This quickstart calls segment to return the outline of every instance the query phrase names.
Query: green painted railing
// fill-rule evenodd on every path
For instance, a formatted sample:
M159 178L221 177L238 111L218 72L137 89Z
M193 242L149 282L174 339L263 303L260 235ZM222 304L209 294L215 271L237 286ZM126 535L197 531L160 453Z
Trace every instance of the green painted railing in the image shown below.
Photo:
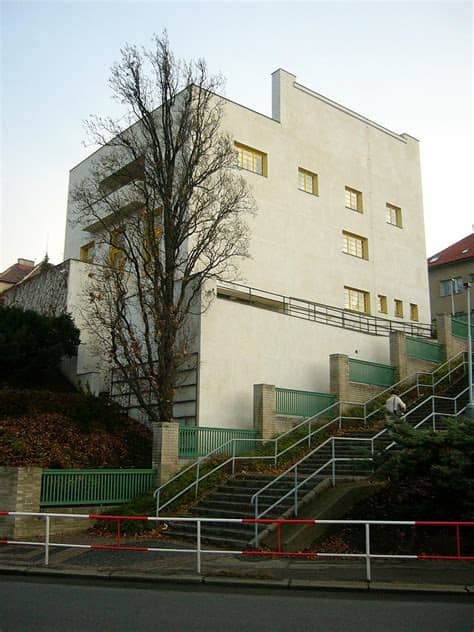
M156 471L151 469L125 469L121 470L93 469L91 470L43 470L41 492L41 506L59 506L117 504L129 501L150 489L156 485Z
M293 415L298 416L309 417L319 412L332 405L336 399L334 395L323 393L280 388L276 388L276 414Z
M206 455L231 440L235 439L235 454L239 454L256 448L255 440L257 436L257 431L244 429L217 428L179 425L179 456L182 458L196 458ZM217 450L216 454L221 453L232 453L232 443L221 450Z
M452 334L457 337L467 339L468 335L467 313L462 314L458 314L452 318L451 322ZM471 312L471 328L474 332L474 312Z
M388 387L395 383L396 379L395 371L395 367L388 365L355 359L349 358L349 381L373 385Z
M407 335L406 342L406 350L409 357L416 359L429 361L435 363L441 363L444 359L443 347L440 343L429 341L420 338L408 337Z

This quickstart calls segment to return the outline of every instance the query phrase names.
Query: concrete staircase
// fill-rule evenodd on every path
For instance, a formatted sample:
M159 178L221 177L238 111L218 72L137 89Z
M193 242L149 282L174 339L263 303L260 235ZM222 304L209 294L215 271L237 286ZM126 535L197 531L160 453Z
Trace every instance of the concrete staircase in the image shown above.
M333 466L328 466L309 481L303 482L309 476L331 460L332 448L329 442L298 466L297 474L291 472L283 476L259 497L259 513L269 508L278 501L278 505L265 514L265 518L289 517L293 515L294 495L290 494L287 499L279 500L294 488L295 480L303 483L298 492L298 500L302 505L311 499L312 505L317 507L317 492L329 486ZM275 479L273 474L252 473L241 473L226 480L192 506L186 515L207 518L255 518L255 506L250 502L253 495ZM203 544L218 548L242 550L250 547L254 532L254 525L211 522L201 524L201 539ZM371 457L370 442L357 441L362 438L371 438L378 432L373 429L339 431L335 436L345 437L344 441L338 442L337 459L362 458ZM366 478L373 473L373 465L370 460L344 461L337 461L335 473L338 480L354 480ZM169 522L167 535L177 539L196 539L196 524ZM406 421L413 427L432 412L432 402L428 401L420 406L414 401L406 415ZM451 414L455 413L453 402L437 397L435 401L436 411L442 414ZM384 432L374 443L374 448L377 453L383 453L392 442L390 432ZM468 383L465 377L451 385L443 394L444 397L453 397L463 390ZM436 429L442 429L442 421L437 420ZM389 450L400 449L395 444ZM287 463L283 469L292 464Z
M228 479L191 507L187 515L213 518L255 518L255 507L250 501L253 495L274 480L275 476L271 474L242 473ZM249 524L204 523L201 529L202 542L213 546L239 549L248 548L254 533L254 526ZM268 508L294 487L295 477L292 473L283 477L259 498L259 510ZM372 463L368 461L342 461L337 464L337 479L356 479L368 477L372 472ZM306 460L298 469L297 481L301 482L331 459L331 446L327 445ZM328 486L328 479L332 470L328 467L301 487L298 493L299 502L305 502L305 498L313 493L316 488ZM168 533L173 538L196 540L196 526L191 523L168 523ZM344 458L371 456L366 444L362 449L360 441L345 441L337 456ZM291 510L294 503L293 494L267 513L265 518L278 518ZM367 430L349 433L351 437L369 437L374 431ZM344 432L339 436L346 436Z

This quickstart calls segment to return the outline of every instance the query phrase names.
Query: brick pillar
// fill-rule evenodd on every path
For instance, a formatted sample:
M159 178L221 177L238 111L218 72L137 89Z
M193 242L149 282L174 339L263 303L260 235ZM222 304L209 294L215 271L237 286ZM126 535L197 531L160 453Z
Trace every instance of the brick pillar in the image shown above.
M455 342L453 338L452 331L451 314L438 314L436 317L437 338L439 343L444 347L444 357L448 359L455 355L457 351L455 347Z
M392 331L390 334L390 364L396 368L396 382L400 381L408 376L408 360L406 346L406 333L399 331Z
M158 423L152 423L153 437L152 460L152 467L157 470L157 482L162 483L169 479L179 468L179 424L176 422L168 422Z
M0 467L0 511L39 512L40 508L41 485L42 469L34 467ZM14 519L8 518L0 518L0 537L21 539L42 530L36 518L19 517Z
M347 355L341 354L330 354L330 393L336 395L336 400L343 401L350 401L349 376L349 359Z
M257 384L254 387L254 427L257 431L260 437L265 440L271 438L275 433L276 396L275 385Z

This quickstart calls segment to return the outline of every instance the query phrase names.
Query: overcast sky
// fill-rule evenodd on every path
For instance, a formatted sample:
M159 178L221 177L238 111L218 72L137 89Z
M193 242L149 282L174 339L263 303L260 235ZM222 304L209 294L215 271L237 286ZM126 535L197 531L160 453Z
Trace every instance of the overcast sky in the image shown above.
M40 260L47 250L53 263L62 261L69 170L95 148L82 146L86 138L82 122L92 114L119 114L118 105L111 100L107 83L110 69L125 42L147 46L153 33L167 29L174 53L185 58L205 57L212 72L220 72L227 78L226 97L268 115L271 109L271 73L280 66L296 75L298 82L399 133L406 132L421 140L421 149L427 252L429 256L470 233L474 222L473 188L472 63L473 10L471 2L261 2L77 2L1 1L1 89L2 153L0 235L0 271L21 257Z

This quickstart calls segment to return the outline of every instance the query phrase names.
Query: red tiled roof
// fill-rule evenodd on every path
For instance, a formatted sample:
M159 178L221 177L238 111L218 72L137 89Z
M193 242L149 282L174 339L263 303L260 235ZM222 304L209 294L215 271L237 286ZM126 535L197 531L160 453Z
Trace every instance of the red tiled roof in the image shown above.
M466 237L455 243L443 250L428 258L428 264L430 268L445 264L457 262L474 258L474 232Z
M31 272L34 266L27 265L15 263L0 274L0 281L7 283L15 284L22 280L25 276Z

